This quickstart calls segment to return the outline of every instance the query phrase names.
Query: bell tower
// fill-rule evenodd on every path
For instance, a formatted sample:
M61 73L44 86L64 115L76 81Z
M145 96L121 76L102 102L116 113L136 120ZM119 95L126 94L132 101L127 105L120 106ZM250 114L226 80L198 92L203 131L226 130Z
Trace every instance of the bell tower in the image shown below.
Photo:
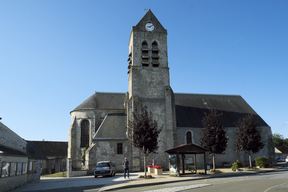
M132 113L136 108L140 109L140 103L147 106L147 110L152 112L154 120L156 120L159 126L163 125L163 129L159 137L159 144L158 154L152 154L147 157L147 164L154 159L155 163L168 168L167 155L164 151L175 147L177 140L177 136L175 114L174 94L170 86L167 50L167 32L155 16L150 9L139 22L137 25L132 27L129 42L129 56L128 60L129 64L128 68L129 80L128 78L129 90L127 97L127 120L131 120ZM132 167L133 171L139 171L143 169L143 158L141 158L141 154L137 153L138 149L132 149Z

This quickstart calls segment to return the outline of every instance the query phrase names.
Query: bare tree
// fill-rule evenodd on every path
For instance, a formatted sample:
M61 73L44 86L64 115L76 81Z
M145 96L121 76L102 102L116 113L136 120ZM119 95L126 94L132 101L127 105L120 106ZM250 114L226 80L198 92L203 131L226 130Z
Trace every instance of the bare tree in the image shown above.
M207 115L205 112L205 117L203 118L202 123L204 128L202 129L200 142L203 147L206 148L213 157L213 168L215 171L215 154L226 154L223 152L225 152L227 145L228 139L226 136L226 129L225 131L224 126L221 122L222 114L218 114L216 110L211 110L210 114Z
M131 122L129 119L127 128L128 138L129 142L133 144L136 148L138 148L140 152L144 154L144 165L145 179L146 177L146 156L150 154L151 153L157 153L158 145L158 139L159 135L163 128L163 126L158 129L158 125L156 121L154 119L153 121L153 116L152 112L148 113L146 104L144 107L141 103L141 111L142 112L138 113L136 108L135 112L133 112Z

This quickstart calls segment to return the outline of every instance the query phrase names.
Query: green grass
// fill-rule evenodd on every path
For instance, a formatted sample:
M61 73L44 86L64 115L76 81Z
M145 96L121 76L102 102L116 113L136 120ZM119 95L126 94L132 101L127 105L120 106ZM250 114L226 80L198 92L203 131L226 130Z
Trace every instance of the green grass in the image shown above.
M45 175L41 175L41 177L66 177L66 172L59 172L57 173Z

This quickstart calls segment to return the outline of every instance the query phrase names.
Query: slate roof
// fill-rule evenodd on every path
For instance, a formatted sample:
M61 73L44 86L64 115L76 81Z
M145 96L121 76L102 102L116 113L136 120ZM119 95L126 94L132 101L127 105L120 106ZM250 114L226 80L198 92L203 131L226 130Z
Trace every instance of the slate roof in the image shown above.
M48 159L43 153L37 146L33 141L28 141L26 140L27 143L26 148L26 152L28 156L29 159Z
M96 92L73 110L74 111L76 111L86 109L123 109L124 111L124 100L126 96L126 94L124 93L110 93L100 92Z
M175 93L175 101L176 117L177 127L183 127L202 128L202 120L204 116L204 113L209 113L211 109L214 109L222 113L223 113L222 120L224 127L235 127L234 122L238 121L242 117L250 113L258 122L259 126L268 126L266 122L259 116L241 96L237 95L226 95L204 94L191 94ZM124 109L124 100L127 94L123 93L103 93L95 92L94 94L73 110L73 111L89 109Z
M27 157L28 155L26 153L16 150L10 148L2 145L0 145L0 156L1 154L8 155L14 155L21 156L25 156Z
M282 153L287 154L288 154L288 147L278 147L277 149Z
M251 114L260 126L268 126L266 122L257 114L241 96L235 95L221 95L199 94L181 94L177 93L179 94L175 94L175 105L176 111L177 127L190 127L201 128L203 127L202 122L205 113L209 113L211 109L215 109L219 112L223 113L222 120L224 127L235 127L234 122L238 121L242 117L248 114Z
M67 156L67 154L68 142L63 142L45 141L33 141L38 148L43 152L45 156L49 157L50 156Z
M126 139L126 128L125 128L127 124L127 115L124 113L108 113L104 119L103 123L102 123L97 131L94 136L94 139L92 140L107 139Z
M144 31L146 31L145 26L148 22L151 22L155 27L156 28L152 31L155 32L162 32L167 33L167 31L158 20L155 15L154 15L150 9L147 12L138 23L137 25L133 27L133 30Z
M176 147L172 149L166 150L165 152L169 154L178 154L176 153L183 154L201 154L207 152L208 152L208 150L200 146L190 143L191 144L184 144Z

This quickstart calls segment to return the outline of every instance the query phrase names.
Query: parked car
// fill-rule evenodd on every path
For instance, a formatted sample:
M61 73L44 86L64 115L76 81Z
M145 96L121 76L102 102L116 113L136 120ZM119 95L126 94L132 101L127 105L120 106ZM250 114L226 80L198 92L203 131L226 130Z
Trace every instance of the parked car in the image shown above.
M286 162L287 164L288 162L288 155L285 160Z
M94 173L94 177L97 178L99 176L104 176L109 175L107 176L112 176L116 174L116 166L110 161L102 161L98 162L95 168Z
M277 162L285 162L285 159L282 157L281 157L277 159Z

